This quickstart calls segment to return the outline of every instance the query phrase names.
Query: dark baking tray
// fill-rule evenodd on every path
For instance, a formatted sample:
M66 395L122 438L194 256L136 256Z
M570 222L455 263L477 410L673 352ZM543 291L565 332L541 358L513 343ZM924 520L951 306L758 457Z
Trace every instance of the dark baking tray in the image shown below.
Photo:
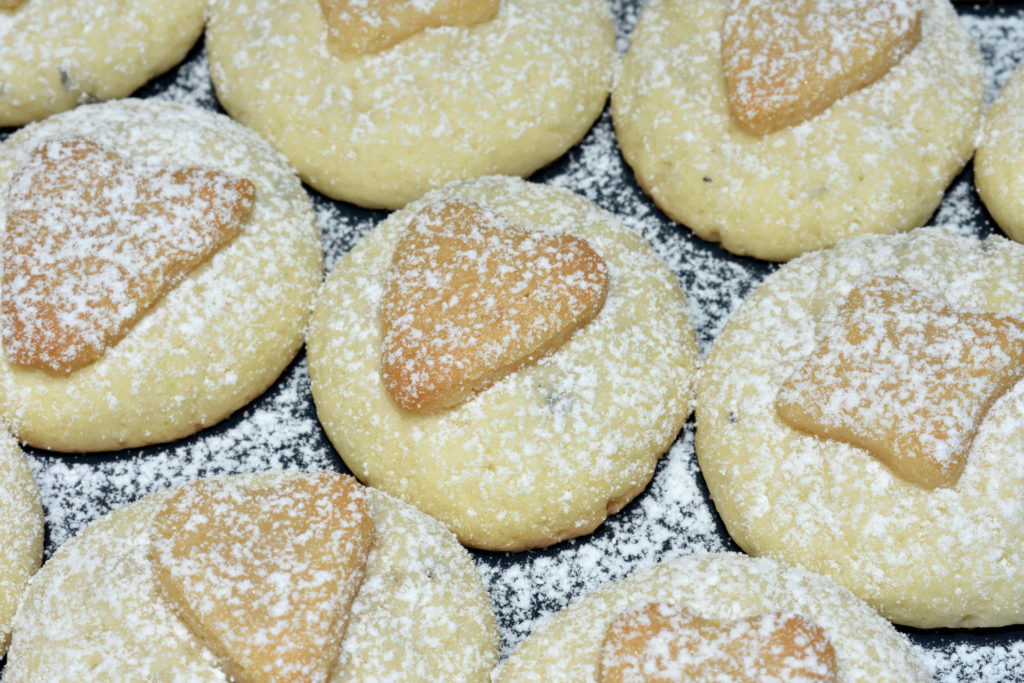
M34 449L25 449L42 492L47 524L46 556L90 521L149 493L202 476L279 468L346 470L319 425L311 399L304 353L300 354L266 393L220 424L181 441L159 446L83 456L60 455ZM695 553L738 549L729 538L711 503L695 461L692 418L661 462L648 489L589 536L549 548L515 554L472 552L490 591L499 622L503 657L527 634L536 620L602 583L667 558ZM531 180L568 187L617 215L631 228L644 235L678 275L688 297L702 354L745 294L777 266L732 255L667 219L640 190L617 148L607 110L582 142L553 164L535 174ZM972 630L920 630L901 628L930 666L937 681L1024 681L1024 627ZM957 10L982 48L988 70L990 99L1024 56L1024 1L957 5ZM388 212L367 210L327 199L310 189L321 228L328 270ZM222 112L209 81L206 53L200 42L181 65L141 89L136 96L171 100ZM976 196L969 164L949 189L931 224L952 223L959 232L982 236L999 232ZM642 0L612 0L620 52L626 49ZM0 141L13 131L0 128Z

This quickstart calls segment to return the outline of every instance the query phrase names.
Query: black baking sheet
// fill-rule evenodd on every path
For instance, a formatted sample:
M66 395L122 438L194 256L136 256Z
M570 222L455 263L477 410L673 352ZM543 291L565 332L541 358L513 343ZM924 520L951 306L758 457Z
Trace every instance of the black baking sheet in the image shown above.
M222 423L186 439L161 446L85 456L64 456L27 448L30 464L42 491L47 525L46 556L93 519L152 492L202 476L282 468L346 470L318 424L312 402L304 354L300 355L264 395ZM503 657L527 634L536 620L600 584L666 558L706 551L737 550L717 517L695 462L692 419L661 462L648 489L591 535L546 549L514 554L472 552L489 588L500 623ZM628 226L645 236L679 277L687 295L703 353L741 299L776 266L735 256L694 237L687 229L668 220L639 189L618 151L607 110L584 140L555 163L534 175L531 180L570 188L619 216ZM998 629L925 631L902 628L940 681L1024 681L1024 627ZM987 64L990 99L1024 55L1024 1L957 5L957 10L980 45ZM322 234L328 271L387 212L366 210L329 200L311 190ZM142 89L136 96L161 98L221 111L209 81L206 54L200 42L182 65ZM976 197L969 165L953 184L931 223L953 224L958 232L982 236L998 231ZM641 4L640 0L613 0L620 52L625 50ZM0 129L1 141L12 129Z

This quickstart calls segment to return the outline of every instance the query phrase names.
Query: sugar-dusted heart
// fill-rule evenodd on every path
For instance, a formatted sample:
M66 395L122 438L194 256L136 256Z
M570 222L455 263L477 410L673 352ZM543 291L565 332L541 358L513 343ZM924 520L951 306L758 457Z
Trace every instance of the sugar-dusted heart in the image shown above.
M248 682L299 681L326 681L339 653L350 606L361 585L365 563L373 538L373 524L363 489L352 477L327 472L304 476L266 489L250 489L228 480L201 480L179 488L163 505L151 527L150 559L159 593L193 633L216 655L231 680Z
M840 98L870 84L884 75L916 45L921 35L920 19L921 9L917 0L732 0L723 24L721 50L728 97L734 118L743 129L758 135L773 132L801 122L823 111Z
M428 411L453 406L531 361L555 350L602 309L608 285L607 265L586 241L569 235L522 230L500 216L470 202L448 200L429 205L415 215L394 254L382 301L382 378L387 391L401 407L415 411Z
M239 233L251 210L255 188L251 182L211 170L191 168L156 168L126 159L92 141L78 137L51 138L31 151L16 169L9 184L4 244L2 334L5 351L14 363L64 374L95 361L127 333L131 326L166 292Z
M379 52L428 28L447 26L469 26L492 19L499 10L500 0L384 0L319 0L328 31L328 43L333 53L340 57L351 57Z
M696 683L726 681L737 683L758 683L766 681L832 682L838 680L834 650L824 630L800 615L773 613L726 621L706 619L672 603L650 602L633 607L619 614L606 631L601 654L601 679L604 683L623 682L645 683L685 681Z
M903 478L926 489L955 486L964 467L976 431L992 404L1024 375L1024 321L1002 315L954 310L944 302L926 295L897 277L881 274L858 284L845 300L834 323L821 336L812 352L784 383L775 403L780 418L795 428L823 437L840 440L865 449Z

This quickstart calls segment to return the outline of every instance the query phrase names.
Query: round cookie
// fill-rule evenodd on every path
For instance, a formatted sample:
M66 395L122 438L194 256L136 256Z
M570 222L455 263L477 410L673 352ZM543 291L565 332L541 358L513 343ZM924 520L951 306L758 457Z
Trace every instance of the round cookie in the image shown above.
M24 457L13 438L4 433L0 438L0 658L8 646L12 623L20 597L30 577L39 568L43 549L43 516L39 491Z
M16 437L34 446L65 451L98 451L162 442L182 437L220 420L265 390L300 349L312 299L322 276L322 253L311 203L294 172L264 141L226 116L156 101L121 101L85 106L22 128L0 145L0 222L7 226L8 184L20 161L46 140L69 135L84 136L129 159L153 165L204 167L251 181L256 188L251 212L239 235L194 270L150 308L115 346L110 347L97 361L64 375L11 363L6 352L0 362L3 413Z
M763 558L756 559L736 554L712 554L667 561L596 589L559 612L541 621L530 635L495 669L494 681L554 681L599 680L602 644L609 625L618 615L629 608L649 602L672 603L710 620L727 621L776 612L798 614L824 630L834 650L839 682L864 681L931 681L928 671L908 643L890 625L848 591L822 577Z
M645 487L661 454L668 448L691 410L691 390L697 359L695 337L684 297L677 280L645 242L604 211L571 192L507 177L489 177L451 185L432 193L380 223L330 274L316 301L306 342L314 401L325 431L349 467L364 483L384 489L445 522L465 544L481 548L515 550L544 545L588 533ZM427 414L408 413L394 402L382 383L380 300L393 252L416 212L443 197L469 200L527 230L568 233L586 240L607 266L609 283L604 306L596 317L553 353L515 372L455 407Z
M553 3L548 0L504 0L496 17L470 27L428 29L376 54L342 58L330 53L325 19L317 0L285 3L256 0L232 0L211 5L206 37L213 81L220 103L233 116L261 134L289 159L306 182L330 197L369 207L397 208L450 181L494 173L526 175L554 160L582 137L602 111L610 87L615 53L613 23L605 0Z
M1018 65L986 114L982 135L974 160L974 177L978 193L991 215L1008 236L1017 241L1024 241L1024 163L1013 150L1019 149L1024 141L1024 68Z
M169 491L148 496L91 524L54 554L32 581L17 619L5 673L12 680L51 680L57 678L128 680L185 679L193 681L224 680L224 672L217 668L215 658L160 598L147 554L150 543L150 528ZM412 672L429 680L484 680L497 659L497 632L486 591L469 555L439 523L383 493L367 489L375 533L360 590L353 601L340 656L329 680L403 680ZM293 474L270 473L239 479L244 486L263 488L293 479Z
M704 239L718 241L731 252L780 261L861 233L893 233L922 225L941 201L945 188L970 157L980 121L985 85L980 54L947 0L925 0L920 43L881 79L833 103L828 109L804 122L760 137L743 132L733 119L727 97L721 54L721 31L727 3L723 0L701 0L689 3L655 0L644 7L612 95L612 115L621 148L639 183L663 211Z
M14 9L0 9L0 126L20 125L90 102L125 97L149 80L180 62L203 31L204 3L200 0L133 0L129 2L87 2L59 0L27 0Z
M979 627L1021 623L1024 618L1024 534L1019 502L1024 496L1024 385L1019 384L994 402L980 424L957 483L929 490L903 479L865 449L793 429L776 412L776 398L784 381L805 361L853 286L878 273L892 274L957 311L987 311L1024 319L1024 298L1017 283L1024 277L1024 247L997 236L980 242L929 227L900 236L866 236L796 259L769 276L741 305L710 349L698 383L695 445L699 464L717 509L736 543L752 555L767 555L827 575L846 586L894 622L919 627Z

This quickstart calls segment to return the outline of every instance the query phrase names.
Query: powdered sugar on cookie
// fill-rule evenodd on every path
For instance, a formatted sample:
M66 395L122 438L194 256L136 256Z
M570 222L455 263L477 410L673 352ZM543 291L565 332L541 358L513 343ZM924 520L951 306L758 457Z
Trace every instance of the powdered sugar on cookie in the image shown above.
M425 207L413 218L391 261L381 305L382 327L382 376L387 390L403 408L419 411L450 407L528 363L554 351L601 310L608 287L607 266L584 240L568 235L523 230L474 203L443 201Z
M803 0L780 3L769 0L731 0L722 29L722 58L731 109L739 124L754 134L769 133L805 120L827 108L831 103L885 75L920 39L920 7L918 2L910 0Z
M1021 385L1017 384L990 407L974 438L961 477L954 486L928 490L902 480L867 450L793 429L777 416L775 398L787 377L804 363L834 319L833 315L856 284L880 273L896 272L914 288L945 301L952 309L1024 317L1024 300L1014 282L1024 265L1024 247L996 236L980 243L929 228L898 237L860 238L787 264L750 295L715 342L707 359L698 391L696 451L715 504L735 541L750 553L771 555L825 574L847 586L893 621L919 627L995 625L1020 622L1024 587L1021 503L1024 479ZM984 349L995 360L1000 351Z
M111 345L115 344L151 305L191 271L239 233L251 210L254 188L250 180L235 180L224 174L196 169L154 169L136 164L85 138L54 138L34 149L15 171L8 187L7 225L4 234L3 303L3 338L5 351L14 362L63 374L94 361Z

